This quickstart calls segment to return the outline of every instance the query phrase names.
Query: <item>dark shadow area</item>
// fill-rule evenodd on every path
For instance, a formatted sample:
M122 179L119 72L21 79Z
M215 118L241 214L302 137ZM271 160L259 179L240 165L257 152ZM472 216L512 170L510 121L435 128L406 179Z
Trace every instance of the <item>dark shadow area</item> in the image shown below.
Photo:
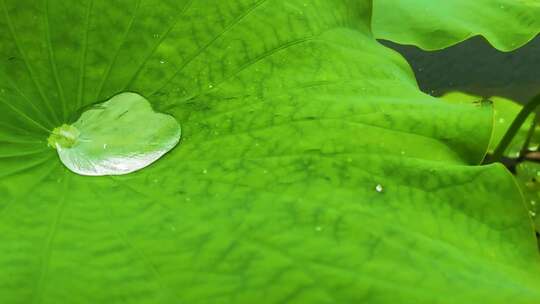
M425 51L413 46L401 45L387 41L380 41L385 45L398 51L408 60L416 75L421 90L435 96L440 96L447 92L457 90L486 97L495 95L509 98L521 103L526 103L534 96L540 92L540 35L524 46L514 51L505 53L494 49L483 37L475 37L443 50L437 51Z

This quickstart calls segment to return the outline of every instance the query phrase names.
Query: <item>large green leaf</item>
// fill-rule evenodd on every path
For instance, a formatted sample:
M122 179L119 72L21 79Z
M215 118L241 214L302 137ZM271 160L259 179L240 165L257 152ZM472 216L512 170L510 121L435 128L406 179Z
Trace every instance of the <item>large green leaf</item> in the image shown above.
M518 159L520 157L528 157L522 154L524 145L528 140L529 145L525 150L537 152L540 140L540 128L536 125L532 134L530 134L531 129L534 119L534 114L531 114L523 124L514 137L508 147L504 152L504 156L511 158L516 162L514 175L517 183L519 185L525 199L525 205L529 210L529 214L535 225L537 231L540 231L540 216L536 216L539 211L537 201L540 201L540 185L538 180L540 176L540 164L529 161ZM511 100L501 97L491 97L487 99L481 97L459 92L451 92L441 97L445 101L456 104L465 104L483 102L489 102L493 104L494 111L493 120L493 131L490 143L488 149L488 153L492 153L498 145L516 117L523 107L519 104Z
M540 32L540 1L536 0L446 0L442 1L428 0L373 0L373 30L376 37L393 41L398 43L415 45L427 50L436 50L450 46L476 35L482 35L496 48L503 51L508 51L516 49L528 42Z
M494 112L493 119L493 130L491 139L488 148L488 152L491 153L496 149L503 137L522 108L522 106L516 102L506 98L495 96L485 98L460 92L450 92L441 97L448 102L462 104L489 102L493 103ZM529 135L529 131L533 123L534 116L532 113L523 124L504 153L507 157L518 157ZM529 149L537 149L540 143L540 128L536 127L529 140Z
M540 200L540 164L533 162L529 161L525 161L517 165L516 170L516 177L519 185L525 198L526 205L529 209L529 213L535 225L537 232L540 233L540 209L538 203Z
M501 165L477 166L484 154L491 135L492 111L489 105L441 103L418 90L411 70L400 56L377 43L370 33L371 2L355 0L280 1L276 0L181 1L177 0L107 1L36 1L0 0L0 167L0 303L480 303L532 303L540 301L540 261L530 220L512 176ZM145 169L125 176L84 177L65 169L54 150L47 147L48 131L65 123L73 123L87 107L125 91L140 93L159 111L172 114L182 126L182 140L176 148Z

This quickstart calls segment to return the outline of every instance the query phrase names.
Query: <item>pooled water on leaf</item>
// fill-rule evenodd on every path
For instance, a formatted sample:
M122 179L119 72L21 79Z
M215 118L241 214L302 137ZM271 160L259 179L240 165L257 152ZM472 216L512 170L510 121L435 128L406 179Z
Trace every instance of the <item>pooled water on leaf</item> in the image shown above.
M135 93L121 93L102 103L96 105L85 112L81 116L76 122L70 125L66 124L54 129L48 139L48 144L57 150L60 159L66 167L77 174L94 176L127 174L141 169L153 163L178 144L181 134L180 126L173 116L154 112L149 102L143 97Z

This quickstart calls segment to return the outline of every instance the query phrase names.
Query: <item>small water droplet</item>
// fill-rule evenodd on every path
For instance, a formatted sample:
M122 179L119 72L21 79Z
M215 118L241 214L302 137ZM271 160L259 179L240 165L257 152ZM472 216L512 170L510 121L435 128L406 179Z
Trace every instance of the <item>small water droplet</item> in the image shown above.
M376 191L380 193L384 191L382 190L384 190L382 185L381 184L377 184L375 188Z
M155 38L159 38L160 35L158 33L154 33L156 34L153 34L154 39Z
M213 86L214 85L210 84L209 83L208 88L212 89L210 88L213 88Z
M319 232L323 230L324 229L320 226L316 226L315 229L318 233Z
M400 151L401 156L402 155L405 155L405 151Z
M535 212L531 210L530 209L529 214L533 217L537 216L536 215L536 212Z
M203 169L202 173L205 174L209 173L208 172L207 169Z
M533 207L534 206L536 205L536 201L535 200L531 200L530 203Z
M167 62L163 59L161 59L160 62L161 64L165 64Z
M499 118L498 122L500 123L504 123L505 121L505 119L503 118Z
M107 143L103 144L103 149L106 149L107 148L107 144L105 144Z

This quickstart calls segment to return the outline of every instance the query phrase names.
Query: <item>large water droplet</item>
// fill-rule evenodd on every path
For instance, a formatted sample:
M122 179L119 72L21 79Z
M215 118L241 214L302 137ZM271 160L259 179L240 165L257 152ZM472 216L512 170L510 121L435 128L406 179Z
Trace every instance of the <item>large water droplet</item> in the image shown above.
M54 129L48 139L48 144L56 149L63 164L69 169L77 174L94 176L109 175L122 175L142 169L154 162L177 145L180 139L181 133L180 126L173 116L154 112L149 102L143 97L135 93L120 93L104 103L98 104L83 113L79 119L71 125L66 124Z

